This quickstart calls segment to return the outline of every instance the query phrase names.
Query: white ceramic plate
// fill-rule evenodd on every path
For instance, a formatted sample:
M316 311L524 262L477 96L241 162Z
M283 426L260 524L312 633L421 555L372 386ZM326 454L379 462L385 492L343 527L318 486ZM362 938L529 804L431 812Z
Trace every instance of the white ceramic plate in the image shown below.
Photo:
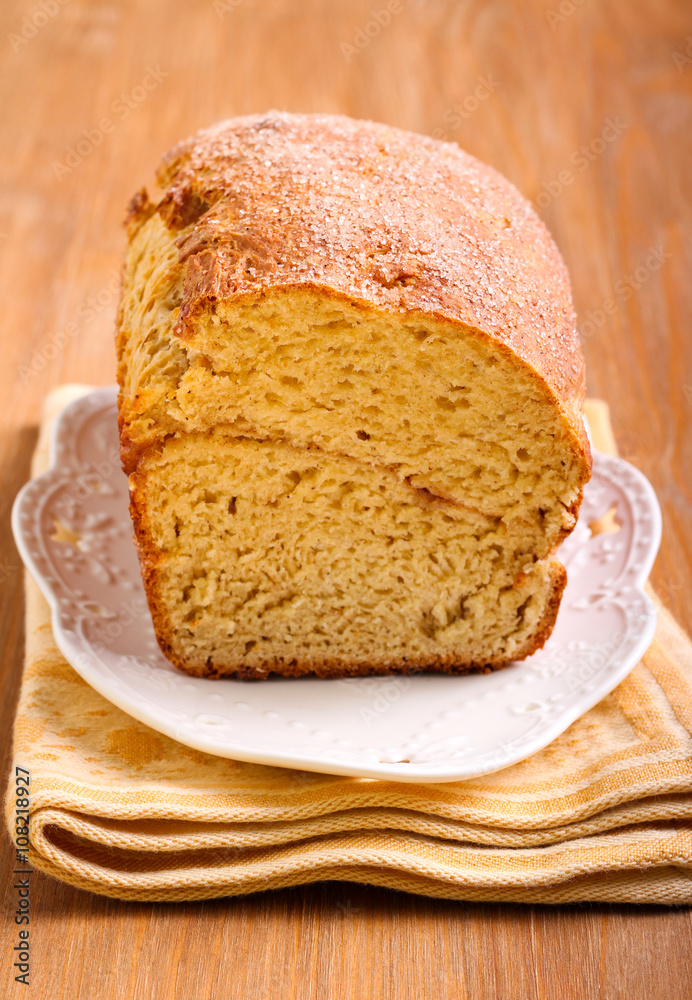
M548 744L624 679L649 645L655 628L655 610L643 589L660 541L660 512L653 490L641 473L624 461L597 453L576 529L560 549L569 577L554 633L542 651L497 673L467 676L424 675L340 680L274 679L257 682L199 679L177 672L158 649L141 582L129 515L127 482L119 464L115 388L96 390L66 407L55 424L50 471L23 487L13 509L13 529L20 553L51 606L55 639L65 657L91 686L130 715L182 743L223 757L322 772L414 782L443 782L480 775L514 763ZM589 525L614 507L620 530L592 535Z

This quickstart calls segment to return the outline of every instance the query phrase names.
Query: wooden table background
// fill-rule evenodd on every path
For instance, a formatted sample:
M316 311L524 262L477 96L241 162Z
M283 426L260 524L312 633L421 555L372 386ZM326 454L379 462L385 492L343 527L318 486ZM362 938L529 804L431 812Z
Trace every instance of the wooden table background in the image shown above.
M114 381L112 336L124 206L168 147L194 130L223 117L273 108L348 113L450 138L503 172L538 206L570 266L587 358L590 393L609 400L621 452L651 477L663 505L665 539L652 577L659 594L688 629L692 628L692 545L689 530L692 457L692 383L690 211L692 144L692 11L688 0L279 0L42 0L2 3L0 41L2 187L0 191L0 297L2 312L0 383L1 539L0 557L4 774L22 657L22 578L9 530L9 506L26 477L42 399L49 388L65 380L104 384ZM33 881L32 984L28 989L13 984L10 957L15 931L9 841L3 838L5 893L0 958L10 996L79 1000L235 997L292 1000L355 998L682 998L692 996L692 921L689 910L592 906L553 908L447 903L340 883L200 904L126 904L94 897L36 874Z

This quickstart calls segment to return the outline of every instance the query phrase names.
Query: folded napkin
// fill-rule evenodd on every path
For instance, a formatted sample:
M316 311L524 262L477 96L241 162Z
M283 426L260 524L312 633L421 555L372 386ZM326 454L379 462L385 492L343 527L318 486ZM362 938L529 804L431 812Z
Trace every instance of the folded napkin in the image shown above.
M32 580L27 579L26 660L15 726L14 763L30 773L28 863L72 885L111 897L144 900L190 900L227 896L323 880L349 880L450 899L550 903L587 900L672 904L692 903L692 645L660 604L656 636L647 654L620 686L543 751L518 764L477 779L432 785L332 776L226 760L185 747L127 716L89 687L58 652L51 630L49 608ZM51 395L32 472L39 474L47 465L47 426L55 412L80 390L62 388ZM592 400L586 407L596 447L614 452L606 404ZM15 787L11 780L5 813L14 837Z

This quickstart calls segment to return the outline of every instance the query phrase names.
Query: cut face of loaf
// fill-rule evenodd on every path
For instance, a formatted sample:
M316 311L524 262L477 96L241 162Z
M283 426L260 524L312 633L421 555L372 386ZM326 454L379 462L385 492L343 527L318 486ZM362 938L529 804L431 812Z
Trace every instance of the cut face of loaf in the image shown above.
M573 374L550 379L518 352L510 336L490 335L477 325L415 301L396 308L390 295L347 295L339 283L246 278L247 288L199 298L200 268L219 267L220 249L195 242L205 216L172 220L166 198L155 211L146 206L133 228L119 319L120 413L124 464L131 478L132 511L145 585L159 642L171 661L186 672L208 676L264 677L271 672L331 676L416 670L463 671L501 666L542 646L553 626L566 574L552 553L575 522L590 463L578 417L583 393L581 356L563 343L544 368L572 366ZM563 385L564 402L556 397L555 381Z
M176 370L176 389L147 411L146 420L168 433L161 447L144 450L132 479L133 510L148 592L161 645L172 662L200 675L316 672L326 676L407 669L459 670L497 666L527 654L550 633L564 582L564 570L550 553L573 525L581 488L581 468L569 433L539 384L504 351L470 332L422 317L389 315L299 289L209 311L184 351L175 343L158 340L169 321L162 306L151 337L125 350L128 367L150 394ZM152 244L138 266L152 266L151 282L160 282L154 261L165 258L165 227L149 224ZM129 296L123 303L135 326L144 325L148 285L132 282L145 294Z
M270 670L292 674L314 672L327 676L410 668L447 670L498 664L525 653L552 624L564 578L562 566L549 558L535 560L536 547L544 548L540 529L527 523L509 528L503 520L440 499L402 483L391 471L367 466L350 458L292 446L284 442L195 433L172 440L159 455L150 457L135 478L135 511L140 514L140 540L153 554L148 581L164 650L173 662L202 675L233 671L248 678Z

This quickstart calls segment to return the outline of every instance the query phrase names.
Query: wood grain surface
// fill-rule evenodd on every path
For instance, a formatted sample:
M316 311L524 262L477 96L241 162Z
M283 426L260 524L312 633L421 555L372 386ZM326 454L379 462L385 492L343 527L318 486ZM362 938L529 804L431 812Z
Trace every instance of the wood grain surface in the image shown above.
M689 530L692 457L691 205L692 119L692 7L685 0L341 0L31 0L3 3L0 14L1 92L0 283L2 354L0 369L0 461L2 465L0 579L5 595L0 612L4 773L22 658L22 593L19 560L10 538L9 511L16 490L26 480L42 399L49 388L65 380L104 384L114 381L113 327L124 207L132 192L149 180L160 153L187 134L224 116L272 109L343 112L453 139L506 174L538 207L570 266L587 359L590 393L609 400L621 452L651 477L664 509L664 540L652 579L662 598L689 630L692 626L692 538ZM3 838L2 992L5 996L79 1000L240 997L297 1000L352 998L648 998L692 998L692 919L688 910L592 906L558 908L454 904L339 883L202 904L125 904L93 897L36 874L33 881L32 974L29 988L13 983L14 908L9 841Z

